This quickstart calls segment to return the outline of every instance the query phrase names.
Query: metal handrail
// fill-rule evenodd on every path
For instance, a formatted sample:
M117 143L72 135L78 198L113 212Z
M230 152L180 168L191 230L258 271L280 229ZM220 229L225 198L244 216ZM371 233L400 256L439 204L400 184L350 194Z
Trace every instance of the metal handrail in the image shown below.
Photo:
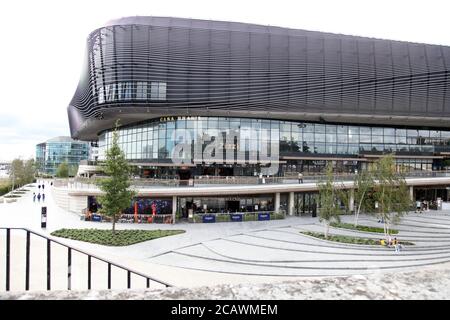
M298 176L292 175L285 175L287 176L273 177L245 176L194 176L191 185L179 179L145 179L131 180L132 187L147 188L154 186L179 187L194 187L200 185L206 185L223 184L228 185L237 184L241 185L272 184L291 184L300 182ZM98 187L95 183L95 179L83 179L77 178L68 180L55 180L54 186L66 186L70 188L83 189L97 189ZM417 177L446 177L450 176L450 171L445 170L439 171L411 171L403 174L404 178ZM336 181L353 181L356 173L335 173L334 177ZM325 177L325 174L308 174L301 177L302 182L316 182Z
M146 287L150 288L150 280L168 287L173 286L166 282L159 280L135 270L126 267L120 264L112 262L100 257L77 248L72 247L57 240L51 239L46 236L26 228L16 227L0 227L0 230L6 230L6 287L6 291L10 291L10 275L11 271L10 262L10 244L11 246L10 236L11 230L21 230L26 231L27 235L26 248L26 273L25 290L29 291L30 267L30 234L32 234L47 240L47 290L51 290L51 284L50 280L51 270L51 243L53 242L67 248L68 250L68 282L67 289L71 291L71 272L72 250L80 253L88 257L88 290L91 290L91 262L93 258L108 264L108 289L111 289L111 266L127 271L127 287L131 288L131 274L134 274L143 278L146 279Z

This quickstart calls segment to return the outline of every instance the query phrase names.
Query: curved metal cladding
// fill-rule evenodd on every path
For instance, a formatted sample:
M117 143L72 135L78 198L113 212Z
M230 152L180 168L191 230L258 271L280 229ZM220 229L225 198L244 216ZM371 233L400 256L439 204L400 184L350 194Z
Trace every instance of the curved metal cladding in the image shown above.
M87 41L86 64L78 87L69 107L69 118L72 136L81 139L96 139L98 132L113 126L114 119L120 118L123 124L166 115L230 116L356 123L444 127L450 127L450 93L449 87L450 47L367 38L239 23L156 17L132 17L116 20L90 34Z

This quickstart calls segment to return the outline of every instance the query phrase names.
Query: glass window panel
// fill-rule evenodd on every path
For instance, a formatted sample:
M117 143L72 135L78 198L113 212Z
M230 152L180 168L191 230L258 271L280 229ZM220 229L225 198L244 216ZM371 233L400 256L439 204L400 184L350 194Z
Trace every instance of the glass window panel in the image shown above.
M163 83L159 83L159 91L158 100L166 100L166 96L167 84L162 82Z
M429 138L430 134L431 133L427 130L419 130L419 136L422 137Z
M405 129L396 129L396 136L407 136L407 130Z
M292 132L291 137L292 141L302 141L302 134L297 132Z
M273 120L271 122L271 129L279 129L279 121ZM242 124L246 121L244 120L242 120L241 123Z
M315 142L323 142L327 141L325 139L325 134L320 133L316 133L315 136Z
M360 144L360 152L370 152L372 149L372 145L370 144Z
M147 82L137 82L136 93L136 99L140 100L144 100L147 99Z
M387 143L392 144L396 143L395 138L395 136L389 136L385 135L384 138L384 143Z
M358 145L350 144L352 145L348 145L348 154L358 154L359 148L359 146Z
M238 129L240 126L240 121L232 120L231 122L230 120L229 126L230 124L230 128L234 129ZM270 128L270 122L268 125L268 128Z
M166 125L167 129L175 129L175 121L170 121L166 123Z
M209 128L213 128L217 129L219 126L219 121L217 120L210 120L212 119L208 120L208 126Z
M326 133L336 133L337 131L337 127L334 125L326 125Z
M440 138L440 131L437 131L433 130L431 131L430 132L430 137L436 138Z
M384 128L384 133L385 137L387 135L394 136L395 134L395 129L393 128Z
M274 141L276 141L280 139L280 132L277 130L272 130L267 134L270 134L270 139Z
M305 123L305 127L303 128L303 132L314 132L314 124L310 123Z
M337 126L337 133L341 135L342 134L343 134L347 135L348 133L348 127L346 126Z
M291 130L291 124L289 123L281 123L280 129L281 131L290 132Z
M361 131L360 138L360 142L363 143L371 143L372 139L371 141L371 135L366 133L364 135Z
M329 143L335 143L336 141L336 134L334 133L327 133L326 136L326 142Z
M351 126L349 128L348 126L348 131L349 135L358 135L359 133L359 127Z
M383 134L383 128L379 128L376 127L372 128L372 135L378 135L382 136Z
M365 134L363 135L369 135L370 137L371 133L371 127L360 127L360 133L361 135Z
M355 134L350 134L349 132L348 138L348 142L351 143L359 143L359 135ZM350 130L349 131L350 133Z
M182 129L186 128L186 120L177 120L176 123L176 128L178 128Z
M157 82L151 82L151 86L150 95L151 100L156 100L158 99L159 91L159 86Z
M408 129L407 132L408 137L417 137L418 135L418 130L410 129Z
M337 140L340 143L347 143L348 141L348 135L346 131L345 133L343 132L339 133L339 131L338 129Z
M318 133L325 133L325 125L319 124L315 124L315 132Z
M291 135L289 130L289 132L285 132L281 131L280 134L280 140L286 141L290 141L291 139Z
M372 136L372 143L383 143L383 136Z
M326 148L325 144L319 143L315 143L314 146L314 153L324 153L326 152Z
M337 153L340 154L346 154L348 149L348 145L346 144L344 145L337 145Z
M309 132L305 132L307 133L303 133L303 140L308 142L310 143L314 142L314 134Z
M397 136L396 139L396 143L399 144L406 144L407 142L407 138L404 136Z
M331 154L335 154L337 149L336 145L331 145L327 144L326 147L326 153Z

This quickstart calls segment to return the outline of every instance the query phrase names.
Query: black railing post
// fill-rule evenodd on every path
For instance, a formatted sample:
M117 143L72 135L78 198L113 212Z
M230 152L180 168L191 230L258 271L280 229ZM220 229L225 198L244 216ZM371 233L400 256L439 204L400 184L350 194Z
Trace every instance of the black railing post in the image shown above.
M9 291L10 289L10 228L7 228L6 231L6 291Z
M26 269L25 286L25 290L29 291L30 272L30 231L27 230L26 243Z
M91 288L91 257L89 254L88 259L88 290L92 289Z
M71 263L72 265L71 260L72 260L71 257L71 249L69 246L68 251L68 275L67 273L68 279L68 287L67 285L68 290L71 290Z
M99 257L94 256L81 250L74 248L68 246L55 240L50 239L43 235L34 232L24 228L8 228L0 227L0 230L6 230L6 248L5 252L6 274L6 282L5 280L6 291L10 291L11 267L11 230L19 229L26 231L25 284L25 290L30 290L30 274L31 262L30 258L31 252L31 234L33 234L47 240L47 259L46 264L47 286L47 290L51 290L51 243L53 242L67 248L68 260L67 264L68 268L67 273L67 289L72 290L72 251L74 250L88 256L88 290L92 289L91 283L92 275L92 257L108 264L108 289L112 289L112 275L111 268L114 266L127 272L127 288L131 290L131 274L137 275L146 279L147 288L150 288L150 280L153 280L166 286L166 287L170 287L171 285L159 280L154 279L146 275L136 271L131 270L126 267L110 262Z
M108 263L108 289L111 289L111 263Z
M47 290L51 290L51 240L49 239L47 239Z

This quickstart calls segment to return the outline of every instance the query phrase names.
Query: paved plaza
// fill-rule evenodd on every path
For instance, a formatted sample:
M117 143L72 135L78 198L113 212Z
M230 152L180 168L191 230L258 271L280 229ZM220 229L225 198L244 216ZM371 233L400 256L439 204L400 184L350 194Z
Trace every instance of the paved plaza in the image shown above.
M395 228L399 230L398 239L415 243L415 246L405 246L401 252L395 253L393 248L344 244L320 240L303 235L301 231L322 231L323 227L316 218L306 217L289 217L285 220L205 224L192 224L182 223L174 225L158 224L117 224L118 229L138 228L143 229L183 229L187 233L145 242L125 247L110 247L57 238L62 242L126 266L179 287L196 287L214 285L233 285L270 283L290 280L311 279L318 277L381 274L394 274L432 268L444 267L446 262L450 262L450 211L430 211L419 214L410 212ZM82 221L78 215L65 211L54 204L48 183L46 187L46 198L45 202L48 212L48 225L46 230L40 229L40 210L42 203L33 202L32 196L33 188L15 203L0 203L0 227L25 227L47 235L54 230L62 228L112 228L110 223L88 222ZM331 234L351 235L379 239L381 234L330 228ZM359 224L383 227L372 217L362 216ZM23 251L24 242L23 237L17 236L16 246L21 247L14 252ZM344 216L343 220L351 223L353 216ZM58 258L54 258L54 263L64 265L64 258L58 263ZM0 291L4 290L3 277L0 281ZM23 273L14 275L23 279ZM0 239L3 247L4 232Z

